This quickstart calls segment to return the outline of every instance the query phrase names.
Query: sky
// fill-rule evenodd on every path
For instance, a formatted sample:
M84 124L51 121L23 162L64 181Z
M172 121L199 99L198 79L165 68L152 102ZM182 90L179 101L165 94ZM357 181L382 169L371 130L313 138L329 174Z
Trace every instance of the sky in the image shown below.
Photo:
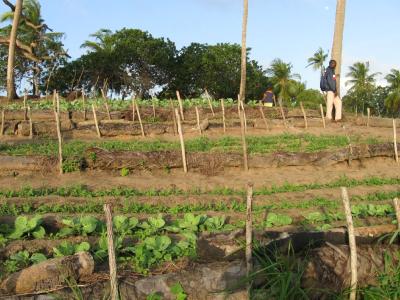
M86 51L79 46L92 34L101 28L116 30L123 28L135 28L148 31L154 36L168 38L175 42L178 49L195 42L213 44L220 42L241 43L241 33L243 4L243 0L75 0L40 0L43 17L48 25L56 31L67 33L64 42L72 58L77 58ZM274 58L280 58L293 64L295 73L300 74L307 87L319 88L319 73L306 67L308 58L320 47L326 50L331 50L336 6L336 0L249 0L249 17L247 46L251 48L251 58L256 60L266 69ZM347 4L344 39L342 74L346 74L350 65L358 61L369 61L373 72L382 72L378 79L379 84L385 84L384 75L393 68L400 68L400 38L399 34L400 22L398 15L400 8L400 0L348 0ZM0 14L8 9L4 5L0 5Z

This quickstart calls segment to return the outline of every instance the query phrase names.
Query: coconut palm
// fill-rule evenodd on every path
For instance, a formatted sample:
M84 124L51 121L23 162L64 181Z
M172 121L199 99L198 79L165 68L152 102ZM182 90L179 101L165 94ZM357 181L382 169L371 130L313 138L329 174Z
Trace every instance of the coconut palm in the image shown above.
M398 115L400 112L400 70L392 69L390 73L385 77L386 81L388 82L390 91L389 94L385 100L385 107L393 114L397 113Z
M320 47L314 54L312 57L308 58L308 64L306 67L312 66L313 70L317 71L318 70L320 71L321 75L322 76L324 72L324 65L326 60L328 56L328 53L325 53L323 49Z
M274 85L274 90L277 91L279 104L282 105L282 101L289 101L290 97L290 93L291 87L294 84L295 80L300 80L300 75L291 73L293 68L292 63L286 63L280 59L273 60L269 69L267 69L267 74L271 75L271 81Z
M365 104L371 96L371 94L375 86L376 80L376 76L381 73L370 73L370 67L369 62L357 62L349 67L349 72L345 75L350 79L346 82L346 86L350 86L350 91L356 95L356 107L358 110L358 105L362 102L362 110L364 113Z
M17 98L14 77L15 55L16 50L17 34L19 24L22 11L23 0L17 0L15 6L13 10L13 14L14 16L11 29L9 40L8 62L7 67L7 99L10 100Z
M243 0L244 9L243 14L242 35L242 41L241 62L241 73L240 90L239 95L240 101L244 102L245 98L246 87L247 63L247 50L246 46L247 32L248 9L248 0Z
M112 53L115 47L114 41L112 37L112 31L108 29L101 29L94 33L89 36L92 37L96 40L94 41L85 41L81 46L81 48L86 48L89 50L87 51L95 52L99 52L103 51L107 53Z
M338 90L337 91L340 97L340 86L342 55L343 36L344 28L345 16L346 4L346 0L337 0L336 16L335 21L335 26L333 42L332 51L332 57L337 63L336 70L337 78L336 78Z

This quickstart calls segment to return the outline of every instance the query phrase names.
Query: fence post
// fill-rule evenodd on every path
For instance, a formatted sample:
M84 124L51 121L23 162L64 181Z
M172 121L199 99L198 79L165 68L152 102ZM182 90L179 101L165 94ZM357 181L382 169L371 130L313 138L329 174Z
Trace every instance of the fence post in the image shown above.
M30 139L33 139L33 124L31 110L30 106L27 107L28 112L29 124L30 131L29 136Z
M0 136L3 136L4 132L5 122L5 110L3 107L1 114L1 125L0 132Z
M246 138L246 134L244 120L244 111L242 110L240 110L240 116L241 132L242 142L243 154L244 166L244 170L247 171L249 170L248 163L247 144Z
M143 126L141 117L138 103L136 101L136 108L139 122L141 130L142 137L145 137L145 133L144 128Z
M245 252L246 260L246 275L249 277L251 273L253 268L252 259L252 231L253 233L252 226L252 212L253 190L253 185L250 183L248 183L247 190L246 212L246 248ZM251 285L251 281L248 286L248 291L250 291Z
M59 97L57 93L55 96L57 102L54 110L56 122L56 126L58 141L58 146L59 166L59 173L62 174L63 174L63 163L62 144L62 138L61 131L60 114Z
M326 128L326 124L325 119L324 112L322 104L320 104L321 117L322 117L323 128Z
M179 105L180 112L181 116L181 120L184 121L185 119L184 120L183 106L181 98L180 93L179 91L176 91L176 93Z
M92 104L92 109L95 125L98 137L101 138L101 133L99 127L97 116L94 104Z
M214 118L215 114L212 104L211 98L209 94L207 89L205 89L207 99L208 99L209 106L211 110L213 116Z
M197 106L195 106L196 117L197 123L197 127L199 131L200 135L202 135L202 130L200 124L200 118L199 111Z
M225 112L224 99L221 99L221 103L222 115L223 128L223 132L226 133L226 125Z
M396 121L397 120L393 119L393 137L394 145L395 159L398 164L399 162L398 152L397 137Z

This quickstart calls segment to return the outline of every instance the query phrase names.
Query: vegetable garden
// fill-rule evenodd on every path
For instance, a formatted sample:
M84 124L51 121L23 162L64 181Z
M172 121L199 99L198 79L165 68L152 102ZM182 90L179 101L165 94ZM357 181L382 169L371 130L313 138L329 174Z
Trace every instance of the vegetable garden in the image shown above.
M319 111L259 107L254 101L245 105L245 120L239 118L237 103L231 100L219 101L198 99L178 101L135 101L77 100L56 102L51 100L4 106L0 142L0 298L37 299L44 295L65 299L104 299L112 293L112 260L116 261L116 277L120 299L247 299L247 286L251 291L251 299L335 299L346 296L350 287L350 259L346 216L340 192L342 186L349 191L352 217L359 258L363 262L358 271L358 293L364 299L396 299L399 283L398 212L392 200L400 196L400 180L393 139L392 120L349 115L342 124L323 122ZM251 200L252 272L246 271L246 233L249 227L249 196ZM106 206L112 209L111 220L104 210ZM247 144L244 156L243 138ZM249 170L242 170L245 162Z

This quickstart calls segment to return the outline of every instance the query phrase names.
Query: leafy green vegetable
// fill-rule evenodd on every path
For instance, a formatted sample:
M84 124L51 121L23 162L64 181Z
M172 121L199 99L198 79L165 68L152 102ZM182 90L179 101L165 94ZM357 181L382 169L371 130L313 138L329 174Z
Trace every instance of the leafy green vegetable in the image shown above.
M67 241L63 241L58 247L53 247L54 257L61 257L66 256L73 255L79 252L85 251L89 251L90 249L90 244L87 242L82 242L79 244L73 244Z
M59 231L58 236L62 237L72 235L81 235L86 236L95 232L97 228L101 226L102 225L100 221L96 218L92 216L82 216L84 217L74 218L66 218L62 220L62 222L65 226Z
M290 216L273 213L269 213L266 220L264 224L265 224L266 227L272 227L276 226L276 227L280 226L284 226L292 224L292 219Z
M15 221L14 224L14 229L10 235L8 237L11 239L18 239L24 237L29 237L33 236L34 238L39 239L44 237L46 233L44 228L41 225L43 221L42 217L40 216L35 216L29 219L28 217L24 216L18 216Z
M32 264L36 264L41 262L47 260L47 258L44 254L40 253L33 253L31 256L28 251L24 250L25 251L20 251L10 256L10 258L6 260L3 264L5 269L7 273L13 273L23 268L25 268Z
M172 294L174 294L176 296L176 300L183 300L187 299L187 295L184 290L181 284L178 282L172 286L170 290Z
M113 222L114 230L118 235L123 236L133 234L134 229L136 229L139 223L138 219L134 217L129 218L125 216L116 216L113 218Z

